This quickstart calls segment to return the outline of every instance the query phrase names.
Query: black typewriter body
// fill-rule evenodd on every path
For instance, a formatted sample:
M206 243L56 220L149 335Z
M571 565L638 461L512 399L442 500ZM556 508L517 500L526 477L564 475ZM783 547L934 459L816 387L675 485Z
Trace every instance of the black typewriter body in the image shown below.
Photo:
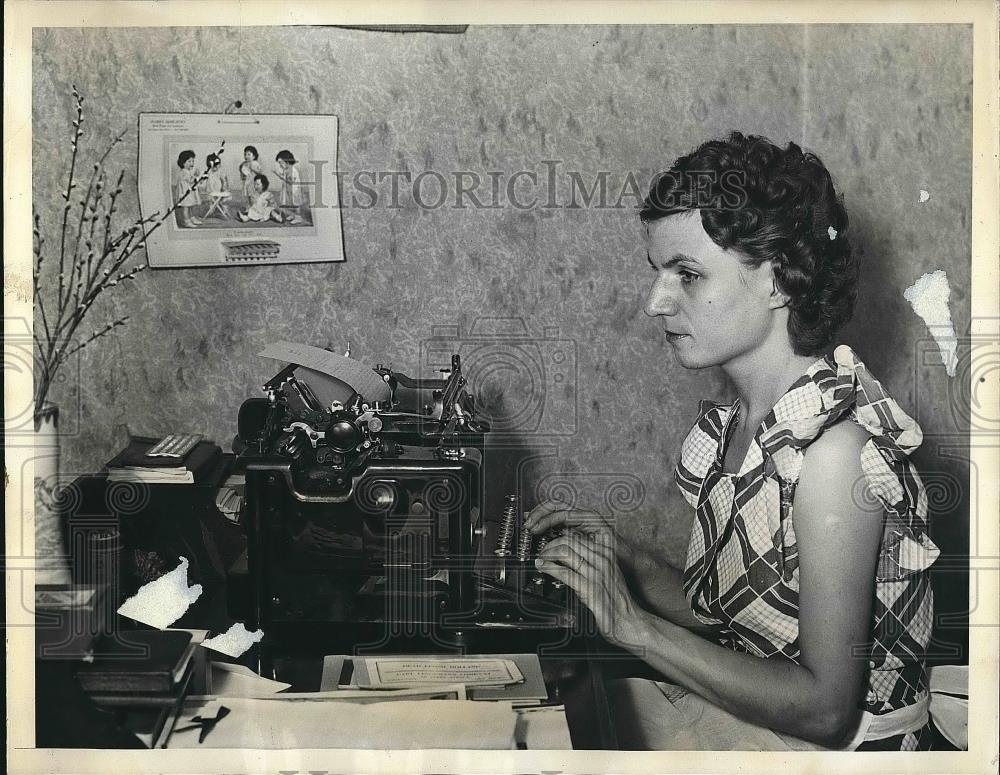
M297 486L290 462L263 457L247 461L248 530L252 539L248 571L258 587L254 596L259 602L258 619L271 622L383 622L402 616L408 622L434 622L441 612L467 611L472 602L472 583L475 552L472 532L482 517L478 502L482 460L478 450L467 450L461 459L442 458L432 450L408 447L399 457L370 459L354 480L347 498L302 492Z
M372 399L354 392L345 400L324 408L290 365L264 386L267 398L247 399L240 411L239 434L234 441L238 469L246 473L246 498L243 523L247 533L247 554L229 573L230 614L268 632L294 632L310 637L325 630L392 633L423 633L435 640L483 627L563 628L566 621L565 608L535 593L526 603L505 572L505 562L488 542L496 538L484 515L484 440L490 424L477 415L457 354L445 379L418 380L375 367L387 389ZM400 388L431 400L421 406L404 407Z

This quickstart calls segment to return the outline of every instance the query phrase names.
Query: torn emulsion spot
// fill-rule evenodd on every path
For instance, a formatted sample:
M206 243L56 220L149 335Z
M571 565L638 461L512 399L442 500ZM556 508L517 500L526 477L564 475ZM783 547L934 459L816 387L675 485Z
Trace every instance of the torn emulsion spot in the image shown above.
M925 190L921 189L919 192L919 200L921 203L929 201L930 196L929 192Z
M201 645L234 658L241 656L255 643L261 641L264 635L263 631L259 630L248 632L243 623L238 622L231 626L228 631L215 637L204 640Z
M19 302L27 302L31 300L32 288L32 282L30 277L25 277L9 271L4 271L4 296L11 295Z
M904 297L911 305L916 313L923 319L939 348L947 372L950 377L955 377L957 365L957 341L948 305L950 290L945 270L939 270L923 275L911 286L904 290Z
M128 598L118 609L118 613L137 621L159 629L165 629L177 621L202 594L202 587L199 583L189 587L187 581L187 574L189 563L186 557L180 557L180 564L172 571L146 584L133 596Z
M830 226L828 228L828 236L831 241L835 240L838 234L838 232L834 227Z

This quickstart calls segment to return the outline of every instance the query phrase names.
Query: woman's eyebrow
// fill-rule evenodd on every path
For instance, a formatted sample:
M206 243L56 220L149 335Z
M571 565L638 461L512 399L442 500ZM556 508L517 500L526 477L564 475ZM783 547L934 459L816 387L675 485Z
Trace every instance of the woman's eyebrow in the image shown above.
M681 253L676 253L662 264L662 269L671 268L679 263L686 262L696 265L700 265L700 262L688 255ZM650 264L655 267L656 265L647 250L647 259Z

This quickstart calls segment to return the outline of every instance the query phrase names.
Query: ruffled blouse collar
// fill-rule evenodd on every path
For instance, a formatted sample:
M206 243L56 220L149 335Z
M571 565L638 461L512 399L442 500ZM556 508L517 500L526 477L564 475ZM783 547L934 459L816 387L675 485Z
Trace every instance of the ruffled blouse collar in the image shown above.
M854 419L873 436L880 437L895 457L909 456L922 442L922 433L919 426L886 391L849 346L840 344L831 355L817 360L778 400L758 429L756 439L766 454L786 445L798 449L805 447L820 434L822 430L853 410Z

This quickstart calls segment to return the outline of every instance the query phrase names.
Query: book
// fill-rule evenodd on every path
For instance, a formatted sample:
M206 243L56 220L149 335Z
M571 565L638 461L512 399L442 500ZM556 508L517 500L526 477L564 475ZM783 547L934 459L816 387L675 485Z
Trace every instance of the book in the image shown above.
M193 681L194 673L193 666L188 666L181 678L169 692L152 692L140 690L120 691L90 692L88 695L95 704L107 708L124 709L128 711L153 708L174 707L188 695Z
M182 631L135 630L117 632L115 638L107 640L95 648L93 662L82 666L78 672L81 688L92 693L172 693L185 674L193 652L191 633Z
M218 445L208 441L200 441L180 462L175 458L155 456L151 457L146 453L158 443L159 439L146 437L132 437L127 447L106 464L109 482L140 482L152 484L190 484L199 482L211 471L222 456L222 450Z

